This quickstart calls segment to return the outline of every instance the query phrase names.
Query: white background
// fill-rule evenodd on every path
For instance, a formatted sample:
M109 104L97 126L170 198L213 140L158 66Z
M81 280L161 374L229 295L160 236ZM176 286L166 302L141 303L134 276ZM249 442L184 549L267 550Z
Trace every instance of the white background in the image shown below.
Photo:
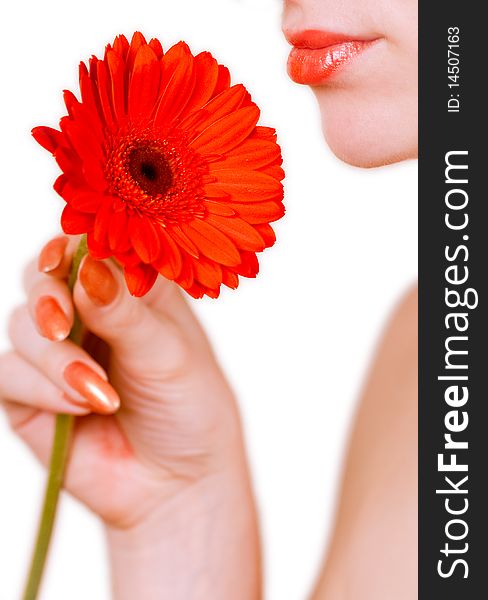
M267 599L296 600L306 597L318 568L333 514L338 474L351 416L376 340L389 311L416 275L417 254L417 175L415 162L366 172L339 163L325 147L320 132L318 112L311 92L288 81L285 71L287 47L280 33L280 2L272 0L93 1L78 3L58 1L4 3L1 16L0 56L2 77L0 101L0 257L1 263L0 346L6 348L5 324L12 307L23 299L19 281L23 265L56 230L62 202L50 188L58 170L51 157L30 139L29 128L40 123L55 126L62 113L61 89L75 89L78 60L97 52L120 31L130 35L134 28L161 39L165 47L184 38L195 52L208 49L231 68L235 82L244 81L262 109L262 123L277 127L285 158L287 215L277 226L278 244L261 257L261 276L255 281L244 281L237 292L224 292L220 300L195 302L195 308L203 320L239 396L262 521L265 551ZM19 595L36 522L45 475L26 449L13 437L2 416L0 420L0 600L15 600ZM98 522L77 503L65 497L42 596L44 600L103 600L109 598L105 552Z

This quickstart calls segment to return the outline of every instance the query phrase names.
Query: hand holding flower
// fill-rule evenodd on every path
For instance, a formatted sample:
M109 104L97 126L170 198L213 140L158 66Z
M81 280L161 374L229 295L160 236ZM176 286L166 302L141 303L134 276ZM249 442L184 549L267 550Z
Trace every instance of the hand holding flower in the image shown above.
M150 591L153 580L155 592L143 598L161 597L161 589L172 599L193 597L188 586L204 587L214 577L211 598L259 597L259 554L257 526L243 448L240 425L233 395L215 360L204 333L176 285L160 278L151 292L142 299L133 298L127 291L121 270L111 262L99 262L87 257L82 261L72 300L65 280L76 240L57 239L41 253L40 268L50 274L39 273L34 262L25 275L28 303L14 312L9 328L14 350L0 359L1 384L0 395L10 400L5 404L13 427L44 463L48 461L56 412L90 415L76 422L65 487L105 521L109 535L117 598L135 598L142 577ZM93 336L88 341L91 355L68 340L60 339L72 323L74 307ZM117 410L120 396L121 408L113 417L100 416ZM200 573L199 577L189 577L192 571ZM65 318L67 327L59 327Z

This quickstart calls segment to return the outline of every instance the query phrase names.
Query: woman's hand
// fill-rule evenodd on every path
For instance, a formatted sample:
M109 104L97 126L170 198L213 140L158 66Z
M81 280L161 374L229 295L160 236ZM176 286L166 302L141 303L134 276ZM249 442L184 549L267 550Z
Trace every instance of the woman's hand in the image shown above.
M237 411L233 395L218 366L203 331L175 284L161 279L143 300L129 296L120 269L110 261L98 262L86 256L82 262L72 298L66 281L77 240L61 237L51 241L40 253L38 265L29 265L24 279L28 302L14 311L9 328L13 350L0 358L0 393L13 428L44 463L48 462L54 429L54 413L69 413L83 417L76 421L65 487L102 518L107 526L113 569L114 589L116 598L227 599L260 597L259 550L256 520ZM75 308L90 334L85 345L90 354L66 339L72 325Z

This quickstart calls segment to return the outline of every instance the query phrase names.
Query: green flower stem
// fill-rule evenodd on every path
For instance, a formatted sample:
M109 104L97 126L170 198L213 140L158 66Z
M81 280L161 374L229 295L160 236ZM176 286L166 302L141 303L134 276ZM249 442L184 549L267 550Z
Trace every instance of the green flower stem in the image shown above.
M70 441L74 423L73 415L58 414L56 418L56 423L48 476L41 516L36 542L26 586L22 600L33 600L37 598L43 574L55 520L59 496L62 486L68 459ZM74 256L68 283L70 291L72 292L76 281L81 260L87 253L86 236L82 236ZM76 345L81 345L83 337L83 326L76 313L74 323L69 337Z

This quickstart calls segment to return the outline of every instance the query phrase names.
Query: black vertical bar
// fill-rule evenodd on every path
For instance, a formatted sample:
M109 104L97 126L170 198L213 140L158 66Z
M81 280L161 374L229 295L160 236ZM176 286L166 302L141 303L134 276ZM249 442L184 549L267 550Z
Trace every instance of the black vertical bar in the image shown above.
M419 131L419 513L419 600L461 600L488 598L487 580L488 576L488 396L485 376L488 372L487 280L488 204L487 98L486 93L488 68L484 55L484 3L423 0L420 4L419 27ZM446 306L446 290L450 292L448 301L455 305L457 301L456 290L467 306ZM468 469L447 471L437 463L439 454L444 465L456 462L455 468ZM447 347L456 352L446 356L446 341L451 337ZM447 163L467 168L453 168L446 172ZM464 393L470 395L464 404ZM451 439L453 447L445 448ZM456 319L448 314L460 314Z

